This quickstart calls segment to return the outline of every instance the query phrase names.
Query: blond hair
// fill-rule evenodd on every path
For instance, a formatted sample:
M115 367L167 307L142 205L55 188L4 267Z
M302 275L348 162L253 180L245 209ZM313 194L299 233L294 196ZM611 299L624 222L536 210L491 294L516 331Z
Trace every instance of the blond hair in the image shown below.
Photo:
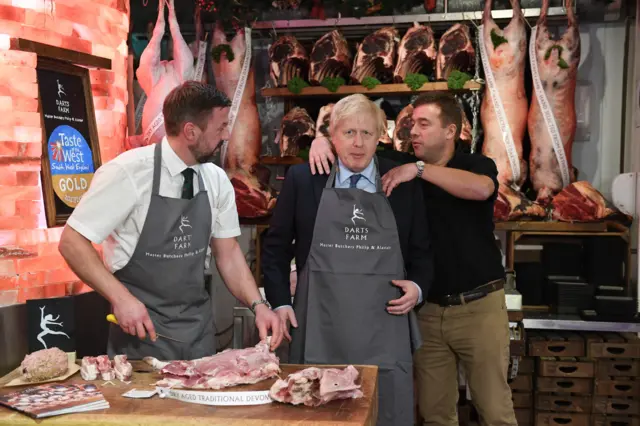
M341 121L348 117L360 114L371 114L374 118L379 132L378 137L379 137L384 133L385 129L386 116L380 107L379 107L366 96L361 94L353 94L339 100L332 108L330 119L330 134L332 134L334 130Z

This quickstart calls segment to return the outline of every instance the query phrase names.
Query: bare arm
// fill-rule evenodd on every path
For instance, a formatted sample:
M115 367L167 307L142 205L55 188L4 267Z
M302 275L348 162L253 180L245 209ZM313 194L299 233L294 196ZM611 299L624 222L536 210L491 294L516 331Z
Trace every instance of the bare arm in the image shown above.
M432 165L426 165L421 178L432 183L454 196L458 198L469 200L483 201L489 199L495 191L495 185L493 181L490 177L458 169Z
M157 20L151 37L140 58L139 66L136 72L137 78L141 87L148 96L153 88L157 83L160 77L161 45L165 30L164 5L166 0L159 0L159 7Z

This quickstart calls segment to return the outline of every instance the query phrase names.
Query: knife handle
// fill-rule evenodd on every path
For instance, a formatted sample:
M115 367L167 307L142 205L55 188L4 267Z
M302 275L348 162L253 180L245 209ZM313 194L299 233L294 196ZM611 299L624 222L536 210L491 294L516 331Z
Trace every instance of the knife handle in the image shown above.
M114 314L108 314L106 318L108 322L110 322L114 324L118 325L118 322Z

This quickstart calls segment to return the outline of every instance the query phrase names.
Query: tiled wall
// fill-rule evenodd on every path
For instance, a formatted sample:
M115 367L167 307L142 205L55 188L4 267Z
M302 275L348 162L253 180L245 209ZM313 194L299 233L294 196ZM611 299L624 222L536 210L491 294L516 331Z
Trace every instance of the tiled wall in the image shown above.
M40 180L42 149L42 132L37 98L38 92L36 77L37 56L33 53L9 50L11 38L21 38L112 59L112 70L91 70L90 75L102 162L107 162L122 152L126 133L127 77L127 40L129 25L129 0L0 0L0 306L15 304L32 298L53 297L82 293L89 290L67 267L56 248L63 228L46 228L42 190Z

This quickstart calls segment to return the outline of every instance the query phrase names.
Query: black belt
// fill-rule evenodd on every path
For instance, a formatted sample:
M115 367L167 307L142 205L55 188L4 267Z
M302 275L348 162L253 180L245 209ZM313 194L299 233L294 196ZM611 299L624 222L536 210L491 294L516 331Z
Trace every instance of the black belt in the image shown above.
M494 292L504 288L504 279L493 281L478 287L470 291L464 293L431 298L427 296L427 301L438 305L442 307L446 307L457 306L475 301L481 299Z

